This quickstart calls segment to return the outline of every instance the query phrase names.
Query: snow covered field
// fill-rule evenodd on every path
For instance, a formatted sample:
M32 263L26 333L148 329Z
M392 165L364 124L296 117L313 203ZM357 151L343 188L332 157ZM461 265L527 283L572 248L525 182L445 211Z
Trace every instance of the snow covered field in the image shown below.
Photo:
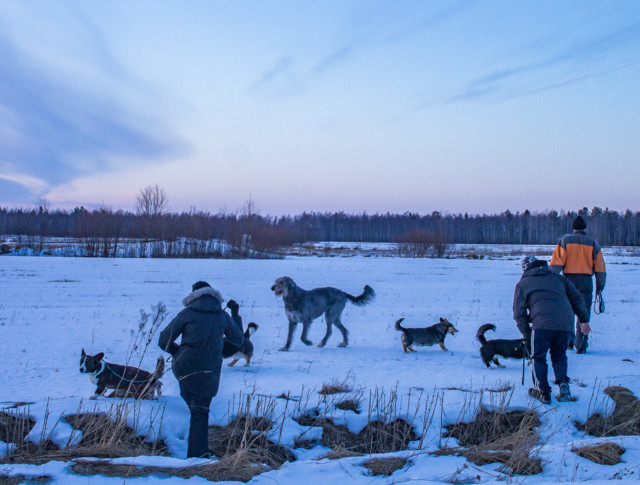
M46 406L54 417L76 412L81 399L85 409L109 405L109 399L87 400L95 389L87 377L77 372L81 348L92 354L103 351L110 362L124 363L142 311L161 301L167 306L170 318L178 312L193 282L204 279L220 290L224 298L238 300L245 325L253 320L261 326L252 339L256 349L251 367L223 367L220 392L211 405L210 424L227 424L236 412L239 393L275 398L286 393L312 408L321 400L316 391L325 383L341 381L363 394L362 414L332 409L333 418L356 432L366 424L369 391L396 392L404 407L412 408L407 396L423 394L423 403L439 395L442 400L426 432L422 447L392 454L410 459L409 464L389 477L371 477L360 464L371 457L317 460L328 448L296 449L297 461L252 479L253 484L344 483L441 482L469 463L462 457L434 457L427 454L440 446L441 425L458 421L461 410L485 390L513 385L510 408L519 409L533 406L543 412L541 432L543 472L535 476L510 478L519 482L605 480L614 477L636 480L640 473L640 439L636 437L606 438L627 448L621 464L613 466L597 465L570 452L574 446L604 441L576 430L572 421L582 422L596 410L604 411L610 403L601 390L608 385L623 385L640 397L640 259L622 250L605 251L607 266L606 313L593 316L589 353L584 355L569 354L569 375L576 381L571 388L578 402L543 407L526 397L530 379L528 367L525 386L521 386L522 361L505 361L506 369L484 368L474 338L478 326L489 321L497 325L496 338L519 338L511 313L513 289L521 274L519 258L486 259L312 258L288 258L284 260L223 260L97 259L38 257L0 257L0 337L4 347L0 361L0 401L6 406L18 401L32 402L28 410L38 423L31 436L39 436ZM289 352L278 352L286 339L287 325L282 302L269 290L275 278L287 275L304 288L334 286L358 295L366 283L373 287L378 297L369 307L347 306L342 318L350 332L350 347L338 349L339 333L334 332L326 348L306 347L299 341L300 328ZM176 466L176 459L185 457L188 411L179 396L177 383L170 371L164 378L164 393L158 402L143 402L144 408L165 407L160 437L167 442L174 458L134 458L128 462ZM419 348L417 353L404 354L393 322L405 316L404 326L427 326L446 316L460 331L446 339L447 353L436 347ZM45 465L0 465L0 474L53 475L59 484L89 483L87 478L70 473L68 463L52 462ZM286 412L294 402L276 398L276 415L287 416L276 438L288 446L304 432L309 439L317 432L296 424ZM468 469L458 479L478 476L481 483L504 479L496 463ZM325 324L320 318L313 325L309 336L316 344L324 334ZM151 370L160 351L154 342L141 367ZM71 428L63 422L55 428L53 440L64 443ZM91 483L122 483L122 478L91 477ZM419 435L429 423L421 414L414 423ZM483 402L490 404L496 393L483 392ZM184 483L182 478L165 478L162 483ZM130 478L127 483L150 482L150 478ZM206 483L202 478L191 478L192 483Z

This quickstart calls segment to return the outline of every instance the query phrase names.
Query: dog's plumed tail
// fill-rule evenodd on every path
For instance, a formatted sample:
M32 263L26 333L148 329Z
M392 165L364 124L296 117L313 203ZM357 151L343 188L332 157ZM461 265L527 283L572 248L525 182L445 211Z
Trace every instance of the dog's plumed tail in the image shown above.
M257 323L252 322L248 324L247 328L244 333L244 337L248 339L249 338L257 331L259 327Z
M156 380L160 378L164 374L165 364L164 358L160 355L157 360L157 364L155 369L152 375L152 379Z
M485 332L490 330L495 331L496 327L494 324L487 323L480 326L478 330L476 335L476 339L483 345L486 344L487 341L484 335Z
M402 331L407 330L399 324L405 319L403 318L401 318L397 320L395 324L395 329L398 331Z
M362 306L366 305L375 299L375 293L373 289L369 285L365 285L363 293L359 296L355 297L345 292L346 297L356 306Z

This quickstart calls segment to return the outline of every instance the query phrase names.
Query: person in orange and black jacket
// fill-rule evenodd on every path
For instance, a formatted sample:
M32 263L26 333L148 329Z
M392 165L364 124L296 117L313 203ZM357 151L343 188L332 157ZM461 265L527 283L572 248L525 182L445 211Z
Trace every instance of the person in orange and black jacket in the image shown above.
M596 293L601 294L604 289L606 281L606 269L601 249L598 243L592 238L586 235L587 224L584 218L579 215L572 222L573 233L564 236L557 245L551 259L550 266L551 271L558 273L562 272L576 287L583 296L587 309L590 315L593 294L593 281L592 277L595 273ZM574 345L577 353L582 354L586 352L588 345L588 333L591 329L586 327L586 334L583 327L576 319L575 330L575 337L569 344L570 349Z

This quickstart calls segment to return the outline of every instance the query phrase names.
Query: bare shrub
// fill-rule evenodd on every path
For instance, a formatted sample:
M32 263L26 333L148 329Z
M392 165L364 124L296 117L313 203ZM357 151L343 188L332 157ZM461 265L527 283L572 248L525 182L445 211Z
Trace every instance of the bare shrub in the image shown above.
M396 255L401 257L410 258L443 258L450 250L450 246L441 235L427 232L427 231L416 229L405 233L396 238L397 247L396 248Z
M621 455L625 453L625 448L615 443L609 442L605 442L597 445L591 445L571 449L574 453L595 463L603 465L615 465L621 463Z
M407 460L403 458L389 457L391 458L379 458L370 460L362 464L362 466L370 470L372 476L389 476L398 470L402 468L407 464Z

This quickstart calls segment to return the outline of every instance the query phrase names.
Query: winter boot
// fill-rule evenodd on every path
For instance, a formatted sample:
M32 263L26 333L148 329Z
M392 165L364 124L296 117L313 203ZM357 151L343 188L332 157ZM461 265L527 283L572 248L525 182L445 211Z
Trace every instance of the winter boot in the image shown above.
M556 397L557 401L560 402L572 402L576 400L572 395L570 390L570 386L569 383L564 383L559 385L560 393Z
M541 391L538 389L534 388L530 388L528 391L528 395L532 398L537 400L543 404L551 404L551 396L549 392L545 392Z

